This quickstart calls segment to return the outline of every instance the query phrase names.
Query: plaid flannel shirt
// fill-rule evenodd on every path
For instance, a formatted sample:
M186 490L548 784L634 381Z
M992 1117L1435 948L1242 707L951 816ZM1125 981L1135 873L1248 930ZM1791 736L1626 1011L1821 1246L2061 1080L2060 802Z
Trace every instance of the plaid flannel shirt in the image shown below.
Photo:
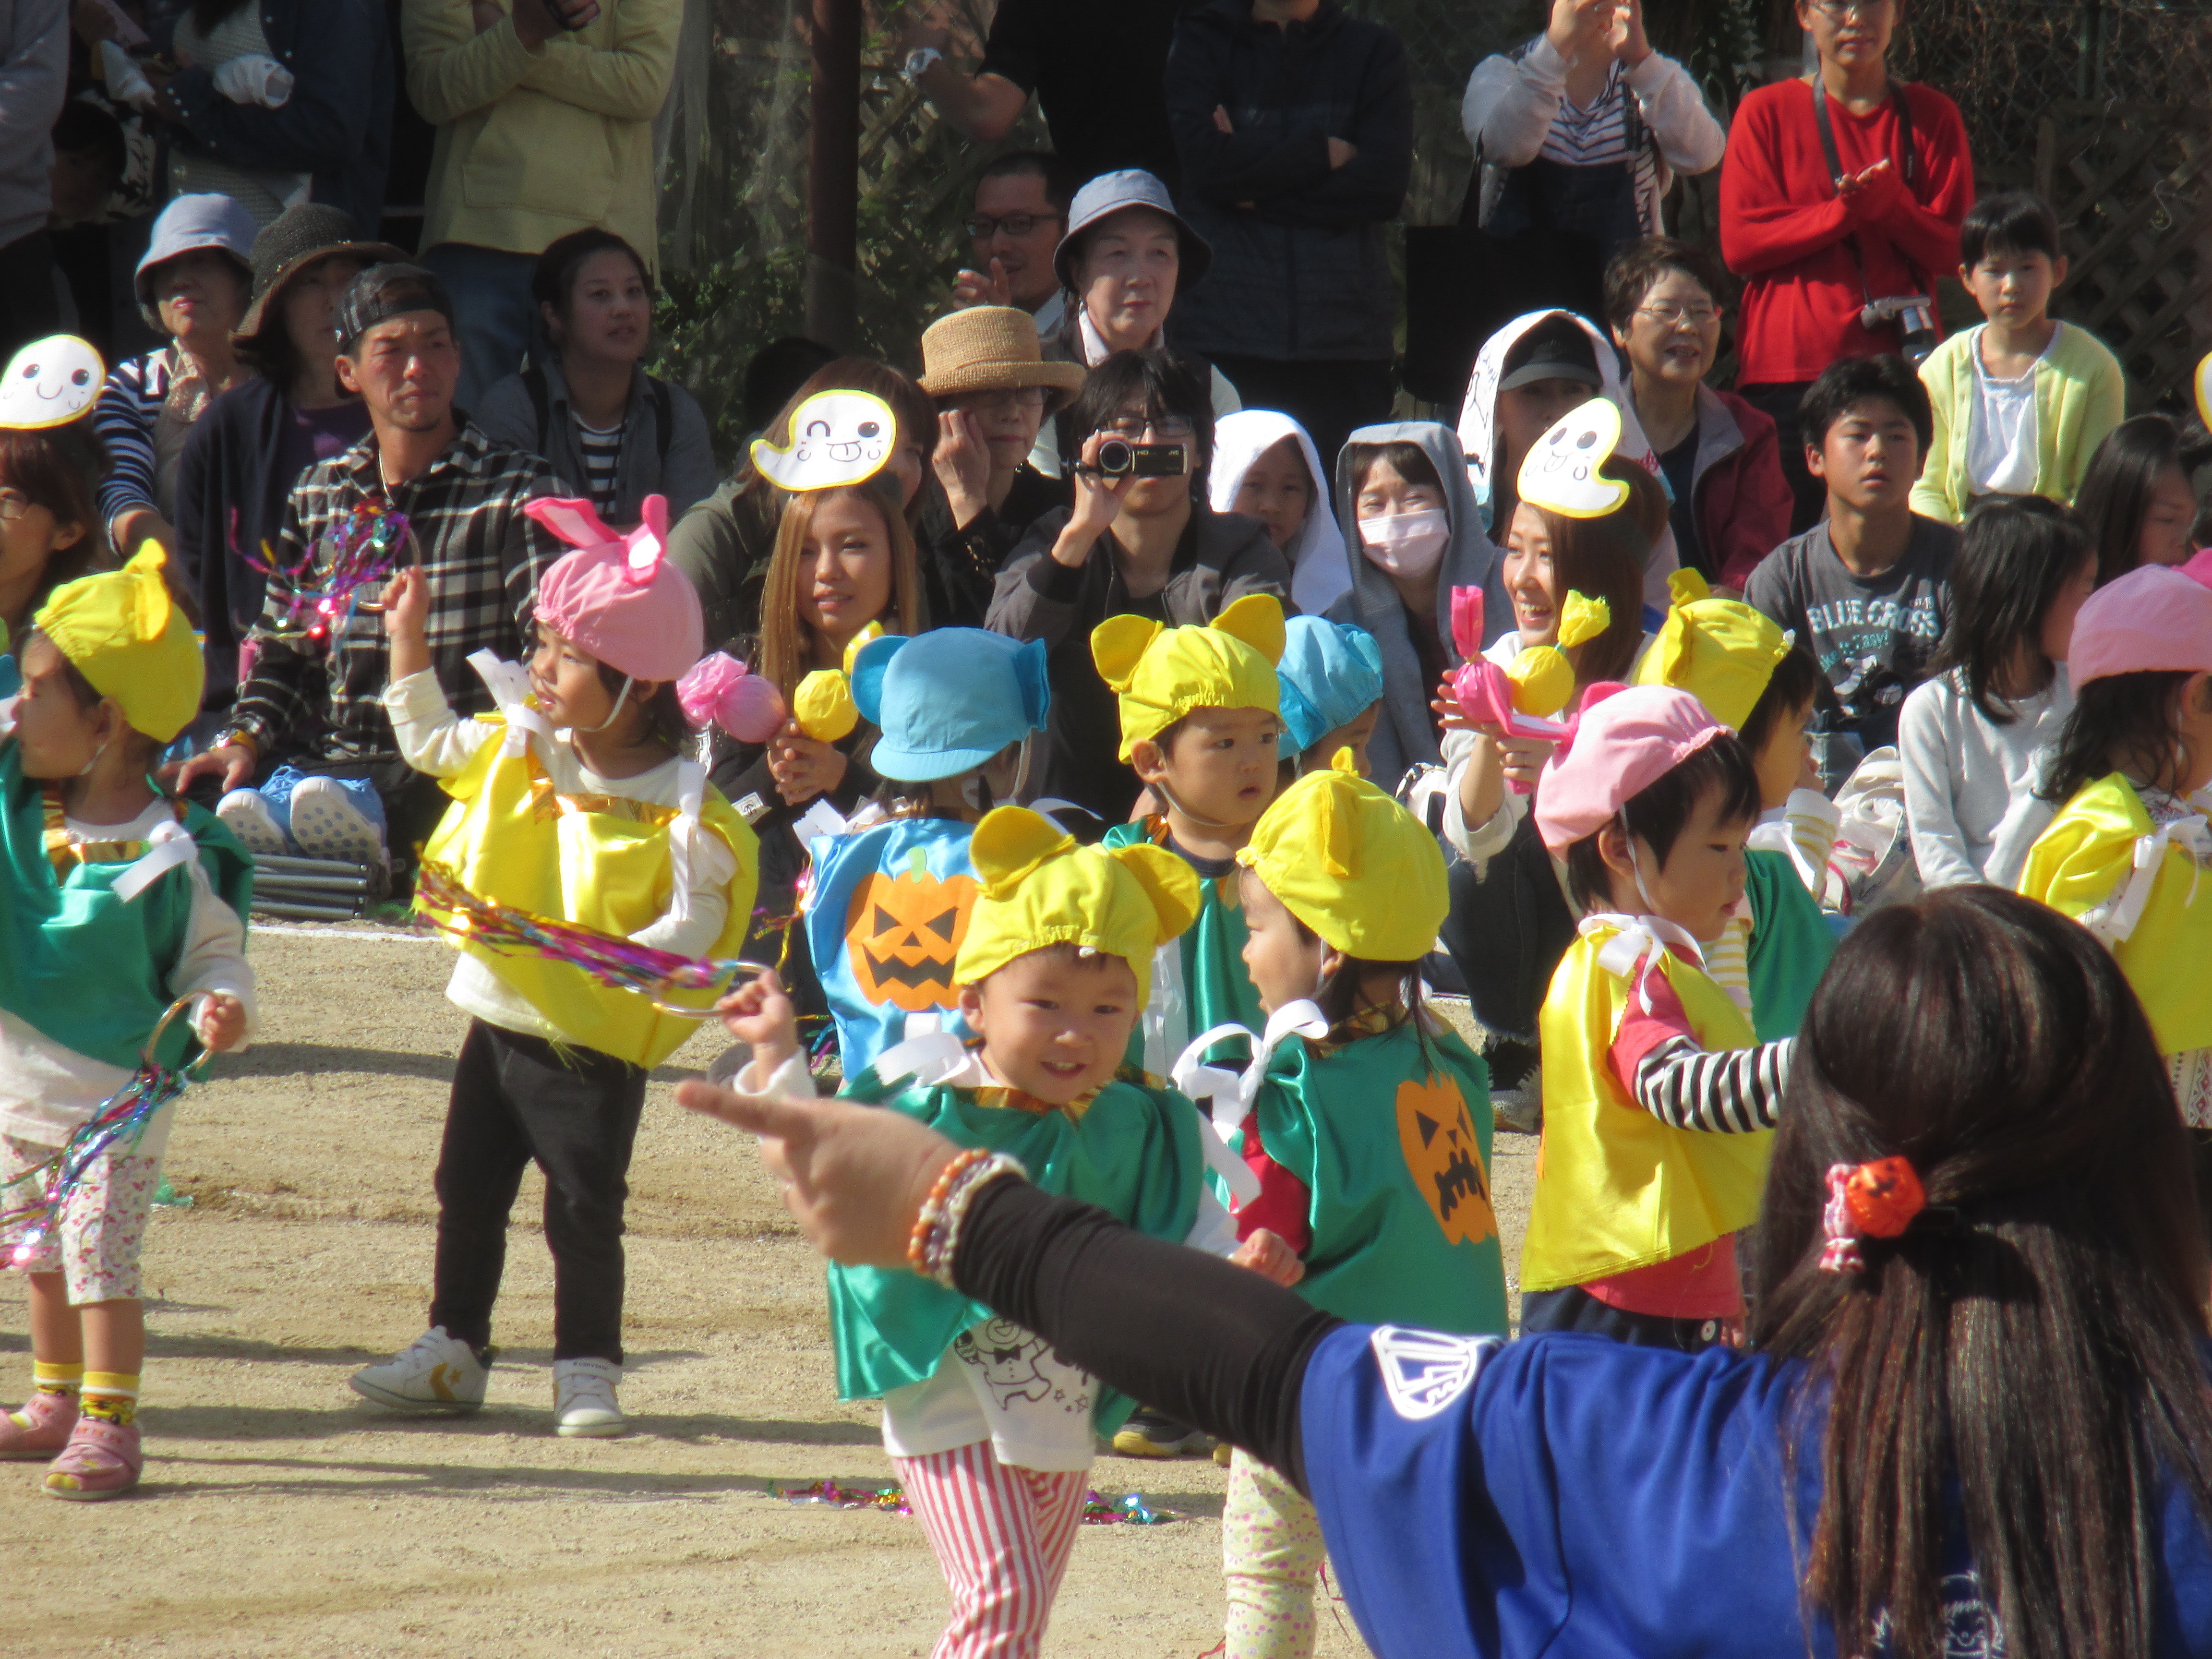
M427 471L390 492L391 505L407 517L413 544L402 559L422 568L431 593L427 632L434 672L451 706L465 714L488 712L492 698L465 659L480 648L514 660L523 653L538 580L568 548L520 509L528 499L566 493L547 462L533 454L497 447L473 424L466 424ZM351 606L326 642L309 641L287 617L292 586L272 577L262 615L247 638L258 654L233 711L231 725L252 738L264 759L309 756L333 764L397 760L396 739L380 695L389 681L389 653L380 614ZM306 471L289 496L276 554L278 568L289 568L363 498L383 493L374 432L351 449Z

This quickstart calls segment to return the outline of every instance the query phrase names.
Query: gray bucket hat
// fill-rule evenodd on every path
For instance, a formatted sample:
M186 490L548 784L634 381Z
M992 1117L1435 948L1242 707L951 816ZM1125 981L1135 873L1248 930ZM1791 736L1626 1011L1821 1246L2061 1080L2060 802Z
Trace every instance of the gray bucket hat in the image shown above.
M1070 205L1066 232L1054 252L1054 269L1063 288L1073 288L1073 267L1078 239L1089 228L1113 214L1132 208L1143 208L1167 217L1176 228L1180 250L1179 292L1195 286L1211 265L1211 246L1176 212L1166 185L1154 174L1139 168L1103 173L1088 181L1075 194Z
M156 265L200 248L215 248L230 256L248 283L252 279L252 251L258 228L250 212L233 198L216 193L181 195L173 199L155 220L148 249L135 269L135 295L150 327L161 329L152 299L152 274Z

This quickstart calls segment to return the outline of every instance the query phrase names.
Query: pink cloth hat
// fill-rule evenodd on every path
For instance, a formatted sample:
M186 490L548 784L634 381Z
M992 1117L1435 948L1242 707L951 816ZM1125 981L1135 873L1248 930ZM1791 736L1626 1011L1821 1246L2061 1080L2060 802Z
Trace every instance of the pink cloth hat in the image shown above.
M2119 577L2092 594L2078 613L2068 652L2069 678L2076 690L2093 679L2127 673L2163 671L2212 672L2212 589L2182 568L2144 565Z
M1536 792L1534 812L1540 834L1548 851L1558 855L1612 821L1626 802L1729 729L1715 720L1697 697L1670 687L1598 684L1585 691L1580 712L1544 769Z
M663 559L667 526L665 497L646 497L641 524L622 538L605 526L588 501L544 497L526 502L524 512L577 550L559 559L540 580L535 606L536 619L619 672L641 682L678 681L697 663L703 651L703 621L700 601L689 579Z

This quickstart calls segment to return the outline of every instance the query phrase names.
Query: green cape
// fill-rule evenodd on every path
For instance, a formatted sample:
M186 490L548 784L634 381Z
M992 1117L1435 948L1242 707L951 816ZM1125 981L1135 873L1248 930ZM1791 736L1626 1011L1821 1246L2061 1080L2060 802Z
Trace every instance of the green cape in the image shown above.
M1756 850L1747 853L1746 892L1751 898L1753 916L1747 959L1754 1031L1762 1042L1796 1034L1814 991L1838 942L1826 917L1784 854Z
M1224 1024L1241 1024L1257 1036L1265 1031L1267 1018L1241 956L1249 934L1241 905L1222 896L1221 887L1236 880L1233 874L1221 879L1200 876L1200 905L1196 920L1178 939L1185 992L1188 1005L1188 1035L1194 1037ZM1100 843L1109 848L1142 844L1152 839L1146 822L1119 824L1108 831ZM1127 1057L1129 1065L1141 1068L1146 1055L1142 1020L1132 1035ZM1242 1053L1241 1048L1222 1043L1205 1056L1211 1063L1219 1055Z
M1125 1081L1107 1084L1076 1121L1060 1111L1038 1112L981 1103L977 1091L942 1085L891 1091L871 1069L848 1084L842 1096L902 1112L965 1147L984 1147L1018 1158L1039 1188L1103 1208L1140 1232L1179 1243L1188 1237L1195 1218L1204 1165L1196 1107L1177 1092ZM829 1301L841 1400L875 1397L933 1376L957 1334L994 1316L991 1309L912 1273L832 1265L828 1269ZM1093 1418L1103 1433L1118 1425L1135 1403L1102 1387Z

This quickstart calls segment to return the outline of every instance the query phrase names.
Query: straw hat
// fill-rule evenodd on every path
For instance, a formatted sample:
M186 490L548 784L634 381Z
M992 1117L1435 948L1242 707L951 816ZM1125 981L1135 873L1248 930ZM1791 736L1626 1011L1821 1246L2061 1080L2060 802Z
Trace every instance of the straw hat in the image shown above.
M252 337L261 331L271 305L277 302L289 282L315 260L333 254L351 255L366 266L406 258L404 252L388 243L361 238L354 219L343 210L325 204L305 203L287 210L255 235L250 253L253 276L251 302L235 333L238 337Z
M983 306L957 311L931 325L921 337L925 371L918 384L927 395L939 400L965 393L1044 387L1048 392L1048 414L1068 404L1086 377L1085 368L1074 363L1043 361L1033 318L1029 312L1012 307Z

